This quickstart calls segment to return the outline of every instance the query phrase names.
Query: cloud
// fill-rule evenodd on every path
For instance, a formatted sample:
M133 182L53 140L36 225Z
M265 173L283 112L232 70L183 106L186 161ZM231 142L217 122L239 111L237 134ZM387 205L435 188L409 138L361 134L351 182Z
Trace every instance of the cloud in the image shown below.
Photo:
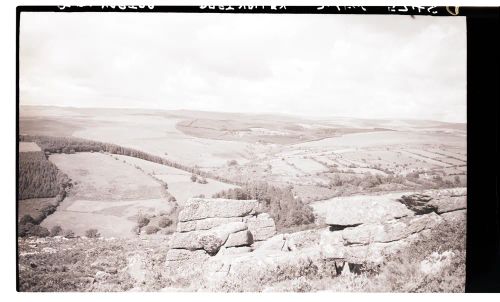
M274 112L316 116L347 116L367 118L401 118L430 119L464 122L466 117L466 41L465 18L431 17L330 15L263 15L94 13L40 13L23 12L21 16L20 45L20 104L95 107L136 107L170 109L191 109L221 111Z

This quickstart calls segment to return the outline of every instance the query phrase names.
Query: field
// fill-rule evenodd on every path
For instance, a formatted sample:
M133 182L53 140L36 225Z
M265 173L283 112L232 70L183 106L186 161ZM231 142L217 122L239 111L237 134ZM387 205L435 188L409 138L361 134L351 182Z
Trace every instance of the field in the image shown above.
M19 145L19 152L23 153L24 152L41 152L41 148L35 143L31 142L20 142Z
M385 191L458 185L466 185L467 177L466 133L464 125L430 121L374 120L351 119L347 118L311 119L280 115L258 115L189 111L162 111L131 109L110 109L39 107L22 107L20 124L23 133L57 135L63 127L67 135L116 144L150 153L189 167L197 168L239 183L263 181L280 186L293 186L297 195L307 202L349 194L357 194L362 190L351 187L339 188L331 185L341 180L363 179L368 175L375 175L386 178L392 176L404 178L409 181L386 184L373 189ZM203 195L208 196L231 186L214 180L208 180L208 184L192 183L187 172L151 163L137 163L138 159L116 156L119 161L138 166L156 179L169 185L169 192L181 202L189 197ZM100 195L121 196L132 199L145 194L154 188L139 189L139 183L113 191L114 185L121 182L119 174L111 178L109 192L98 190ZM92 182L87 182L79 193L85 195L92 190ZM92 196L86 196L90 201Z
M261 115L257 116L245 114L187 111L161 111L130 109L110 109L39 107L22 107L21 124L24 133L57 135L62 127L72 136L116 144L150 153L190 167L197 168L239 183L263 181L280 186L293 186L297 195L307 202L360 192L354 188L332 188L331 183L341 179L363 178L367 175L411 177L407 183L380 186L378 190L408 189L443 186L441 182L454 183L463 186L467 180L467 164L465 127L461 124L454 124L430 121L366 120L343 118L320 119L312 120L281 115ZM227 189L229 185L211 179L208 185L190 182L188 173L151 163L143 163L138 165L157 179L171 185L168 191L181 202L192 195L211 195L216 191ZM135 165L137 159L120 157L119 160Z
M121 155L114 155L112 156L133 166L137 169L143 170L148 174L157 179L168 184L168 192L175 197L179 205L182 205L189 198L202 195L206 197L209 197L218 192L232 188L235 188L236 186L224 183L210 178L206 178L207 183L201 183L191 180L192 174L185 171L135 158Z
M454 129L452 134L443 134L439 132L446 123L429 122L430 130L422 131L420 123L407 123L406 129L411 129L409 136L396 125L387 121L342 120L314 121L283 116L262 115L257 118L251 115L187 111L157 111L122 109L83 109L48 107L22 107L21 112L21 133L57 135L56 131L61 128L76 129L68 132L73 136L97 140L139 149L162 156L166 154L171 158L189 164L212 167L224 165L227 159L234 159L241 163L273 148L274 140L278 134L276 129L282 129L283 135L289 133L299 133L299 139L292 144L278 143L296 149L320 146L347 146L347 148L375 145L384 146L394 144L399 144L403 141L415 144L434 142L440 143L439 137L456 138L460 140L463 130ZM213 128L217 133L216 137L200 132L185 134L186 128L201 129L197 126L202 122L206 122L205 128ZM252 143L239 140L240 132L252 138ZM323 133L319 138L308 132L311 128ZM272 138L273 142L259 142L260 137ZM39 123L30 122L36 117L40 118ZM203 157L199 154L203 149ZM121 130L127 129L126 134ZM454 124L448 127L454 128Z
M74 154L52 154L49 159L62 171L68 175L74 184L72 191L60 205L56 212L43 221L42 226L49 228L59 224L63 229L70 229L78 235L83 235L87 229L96 228L103 236L120 237L129 237L134 235L132 229L136 226L138 215L147 215L152 218L171 213L177 204L182 205L188 198L203 195L208 197L222 190L235 187L209 178L206 184L191 181L191 174L181 170L131 157L98 153L83 152ZM175 197L177 203L169 201L164 192L163 183L168 184L168 193Z
M58 224L65 230L70 229L78 235L84 235L85 231L92 228L97 229L103 236L120 237L129 237L133 235L132 230L136 223L138 213L158 214L162 211L168 212L172 210L172 204L161 198L161 185L146 174L105 154L97 153L79 153L75 154L55 154L50 156L50 160L62 171L70 177L74 185L72 191L60 205L56 212L43 221L42 225L49 229Z

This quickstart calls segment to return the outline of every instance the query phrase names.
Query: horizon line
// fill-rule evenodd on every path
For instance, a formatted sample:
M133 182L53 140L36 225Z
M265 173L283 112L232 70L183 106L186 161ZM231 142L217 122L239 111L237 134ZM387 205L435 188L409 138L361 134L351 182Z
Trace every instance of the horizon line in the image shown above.
M146 107L95 107L55 105L46 105L26 104L22 105L18 103L19 108L22 107L50 107L61 108L84 109L104 109L139 110L153 110L170 112L173 111L186 111L199 112L216 113L233 114L256 115L279 115L299 118L308 119L319 119L340 118L364 120L381 120L379 121L388 120L415 121L436 122L450 124L467 124L467 121L461 122L453 122L434 119L405 118L395 118L391 117L377 118L373 118L349 116L326 116L306 115L302 115L285 112L245 112L223 111L217 111L205 109L185 109L187 108L173 109L156 108Z

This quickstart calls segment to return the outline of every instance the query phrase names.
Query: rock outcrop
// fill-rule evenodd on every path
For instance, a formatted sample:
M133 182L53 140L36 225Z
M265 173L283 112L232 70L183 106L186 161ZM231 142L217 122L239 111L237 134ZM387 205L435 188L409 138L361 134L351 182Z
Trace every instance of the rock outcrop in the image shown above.
M322 271L326 271L320 251L315 248L290 252L282 251L277 251L263 250L242 254L236 256L232 255L227 256L221 255L208 259L204 266L203 283L206 290L225 291L259 291L263 290L265 286L271 284L284 280L298 278L302 276L315 276Z
M183 209L179 214L179 222L195 221L210 218L226 218L243 217L256 214L258 206L258 202L255 200L240 200L218 199L192 198L187 201Z
M416 194L404 195L399 198L398 201L405 205L409 209L416 213L414 214L420 215L438 211L437 210L437 206L433 205L430 201L434 199L431 196L423 194L417 193Z
M434 199L433 198L432 204L436 206L436 211L439 215L440 214L461 210L465 210L467 207L467 197L465 196L453 196L449 197L438 197Z
M393 200L370 200L370 195L363 199L351 200L341 200L331 205L329 211L325 220L326 224L330 225L333 230L339 230L347 227L351 227L367 223L373 223L385 221L391 219L413 215L413 213L402 204Z
M387 221L381 223L365 224L355 228L349 228L342 231L342 237L346 245L351 245L358 244L367 245L373 243L388 243L404 239L411 235L422 231L426 229L431 229L441 222L443 220L437 214L433 213L411 217L405 217L400 219Z
M466 196L457 195L455 190L444 193L440 191L424 192L427 197L409 195L427 202L416 210L396 200L374 201L367 200L346 204L338 203L332 207L326 221L330 226L287 234L277 234L271 217L266 214L257 214L257 203L253 201L236 201L239 203L228 207L228 213L216 208L235 201L229 200L192 199L188 204L189 208L182 209L189 214L182 213L177 233L172 236L171 247L167 255L167 266L169 274L182 278L191 284L198 281L199 289L222 291L258 291L278 282L306 276L322 277L351 272L360 272L361 268L381 265L388 256L396 253L430 232L434 228L444 221L465 220ZM433 206L433 211L420 211L429 204ZM201 201L202 205L197 205L195 201ZM203 209L204 213L198 213L199 209Z
M360 264L381 264L387 255L395 253L434 228L444 221L456 221L460 220L466 222L466 190L458 188L446 190L430 190L422 193L403 195L396 203L406 208L406 211L398 207L391 209L384 215L383 210L387 208L378 204L376 214L371 213L371 207L351 211L346 217L337 218L333 217L347 212L346 205L339 207L333 207L327 222L344 223L344 228L330 228L321 232L320 247L324 258L344 262L355 265ZM347 226L347 225L357 223L353 226ZM390 200L385 205L389 206ZM368 218L363 217L365 214Z
M247 223L248 228L252 234L255 241L259 241L268 239L276 234L276 228L275 223L273 219L268 213L264 213L254 216L246 217L243 221Z
M177 232L172 235L169 245L170 248L166 256L166 269L175 281L183 281L190 282L193 277L202 274L203 265L208 259L216 255L228 257L253 251L253 242L265 240L275 235L276 229L273 219L267 213L258 213L258 202L254 200L240 200L193 198L187 201L179 213L179 221L177 227Z

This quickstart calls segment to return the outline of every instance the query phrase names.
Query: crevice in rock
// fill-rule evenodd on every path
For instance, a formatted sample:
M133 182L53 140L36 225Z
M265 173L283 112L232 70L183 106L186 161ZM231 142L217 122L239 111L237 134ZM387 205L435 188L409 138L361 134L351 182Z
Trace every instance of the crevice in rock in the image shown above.
M329 231L333 232L338 231L344 230L344 229L352 227L356 227L362 224L363 223L357 223L359 224L345 225L329 225Z
M402 195L397 201L405 205L407 208L415 213L415 215L422 215L427 214L433 212L437 213L438 206L428 203L434 199L431 196L418 193L414 194L406 195Z
M379 243L375 241L369 243L353 242L345 241L344 246L352 247L356 247L367 246L371 244L372 243Z
M195 218L187 220L179 220L179 222L184 223L188 223L192 221L200 221L210 219L222 219L241 218L243 221L243 219L249 216L252 216L252 214L250 214L252 211L249 212L240 216L231 216L225 217L227 216L220 217L222 216L217 216L201 218ZM229 221L228 223L230 223Z
M354 247L357 246L367 246L374 243L391 243L396 242L407 239L409 237L416 234L422 233L423 231L431 229L432 228L426 227L422 229L414 232L409 233L407 236L403 236L403 237L391 240L385 240L381 241L375 240L371 241L368 243L354 242L350 242L346 240L344 242L344 246Z
M461 207L463 208L458 208L446 211L440 211L436 212L436 214L441 215L447 213L455 212L458 211L463 210L467 210L467 207Z

